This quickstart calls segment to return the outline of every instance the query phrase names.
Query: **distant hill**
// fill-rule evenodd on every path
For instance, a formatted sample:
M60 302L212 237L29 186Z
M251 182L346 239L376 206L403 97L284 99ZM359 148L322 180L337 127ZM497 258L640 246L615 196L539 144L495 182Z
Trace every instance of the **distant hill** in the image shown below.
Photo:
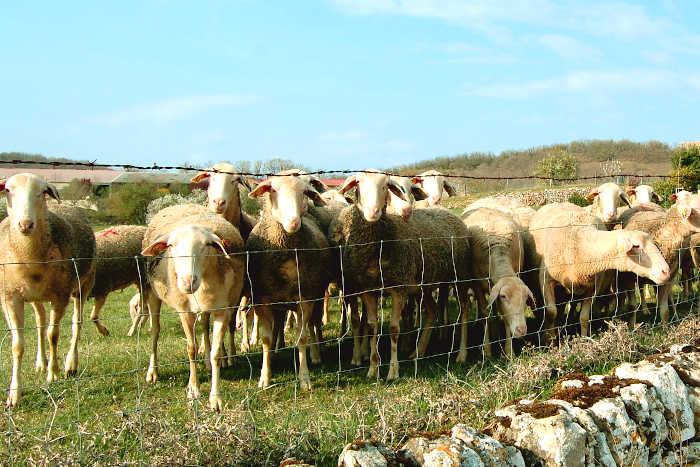
M78 160L60 157L49 157L38 154L34 154L18 152L0 152L0 161L6 161L19 160L26 161L49 162L58 162L62 163L62 168L70 168L79 169L84 167L73 165L70 163L81 162L89 162L84 160ZM46 168L46 165L40 164L23 163L21 164L13 164L13 167L41 167Z
M647 174L667 174L671 168L670 160L673 149L666 143L655 141L641 143L625 140L616 141L610 140L584 140L520 150L511 150L502 152L498 155L489 153L470 153L447 157L441 157L387 169L405 174L413 174L432 169L455 175L488 176L507 177L532 175L537 162L555 150L563 149L574 155L579 161L579 176L602 176L604 163L614 158L620 162L622 173ZM479 190L501 190L506 184L502 181L465 181L466 186L470 191ZM536 180L511 180L506 183L509 189L527 188L537 184Z

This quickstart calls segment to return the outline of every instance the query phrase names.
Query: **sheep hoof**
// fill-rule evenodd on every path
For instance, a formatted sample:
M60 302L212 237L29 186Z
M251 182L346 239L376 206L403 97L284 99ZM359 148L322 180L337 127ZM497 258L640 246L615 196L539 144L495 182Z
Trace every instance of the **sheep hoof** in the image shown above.
M98 331L101 335L106 337L110 335L110 334L107 328L101 324L99 323L95 323L96 326Z
M157 371L153 368L149 366L148 372L147 370L146 381L148 383L156 383L158 379Z
M200 394L198 386L190 384L189 384L187 388L187 398L190 400L194 400L199 399Z
M241 343L240 348L240 352L243 353L248 353L250 350L251 345L247 342L244 340L242 340Z
M368 371L367 376L368 379L376 379L378 374L378 370L377 366L371 365Z
M223 407L223 402L220 396L218 395L210 395L209 400L209 405L211 409L212 410L220 413Z
M58 369L49 369L46 380L49 384L54 382L58 380L59 379L58 374Z
M212 368L211 361L209 359L205 359L205 368L210 371Z
M18 405L20 397L20 393L19 389L10 389L8 395L8 397L6 402L6 406L9 408L15 407Z
M235 355L229 355L227 359L228 359L228 366L230 367L234 367Z
M300 378L300 385L302 390L306 391L310 391L312 390L312 386L310 380L310 379L307 375L306 377Z
M357 367L361 366L362 362L362 361L361 357L355 356L353 356L350 363L353 366Z
M37 359L35 363L35 372L38 373L42 373L46 371L47 369L47 363L46 361L41 359Z
M467 359L467 353L463 351L460 351L457 356L456 358L456 362L459 363L465 363Z
M66 358L65 367L65 377L73 376L77 374L77 365L78 367L77 359L77 355L69 352Z
M399 378L399 374L398 363L395 364L391 363L390 366L389 371L387 375L386 380L389 381Z
M270 384L269 377L264 377L262 374L259 380L258 385L258 386L260 389L264 389L270 386Z

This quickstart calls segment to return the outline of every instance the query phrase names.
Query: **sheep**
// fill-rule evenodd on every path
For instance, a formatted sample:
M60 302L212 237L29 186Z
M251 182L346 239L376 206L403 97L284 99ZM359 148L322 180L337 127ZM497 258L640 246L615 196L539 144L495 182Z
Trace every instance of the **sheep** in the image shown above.
M591 190L585 198L592 203L587 209L593 215L599 218L608 226L612 224L617 220L618 208L623 203L632 208L631 200L625 191L620 188L616 183L609 182L603 184L598 187Z
M140 290L145 272L140 254L146 227L135 225L117 225L101 231L95 234L97 256L96 261L95 284L90 295L94 299L94 303L90 318L94 323L99 333L105 336L109 335L109 330L99 322L99 314L109 293L133 285Z
M670 279L670 268L661 253L647 233L634 230L622 230L606 231L600 221L585 209L570 203L553 203L538 209L529 227L535 247L526 253L534 257L531 261L538 266L539 274L538 281L545 307L544 327L548 341L553 341L555 337L553 326L557 313L555 298L555 287L563 287L570 295L583 297L580 314L581 333L588 336L590 312L593 300L600 290L609 285L611 280L605 273L612 270L629 271L650 279L661 285Z
M447 181L445 176L440 172L436 170L427 170L411 180L420 187L427 193L427 197L425 201L419 204L420 207L440 205L443 196L443 192L447 192L448 196L456 196L456 190L452 184Z
M163 301L178 313L186 338L190 370L187 395L190 400L199 398L199 385L196 366L197 344L195 338L196 317L202 313L209 313L213 321L213 341L210 349L205 349L211 369L211 387L209 397L209 408L219 411L223 405L219 390L219 360L221 356L221 345L231 314L231 307L239 301L245 278L245 259L242 254L244 244L238 229L220 216L210 212L204 207L192 204L184 204L163 209L149 223L144 237L142 255L147 257L147 282L144 292L151 320L152 347L146 381L150 383L156 382L158 377L158 342L160 330L160 308Z
M375 170L370 170L347 177L340 190L341 194L352 190L356 192L354 204L343 209L332 225L329 234L333 244L342 247L343 280L345 296L360 294L368 316L368 324L372 332L368 378L377 378L379 358L377 350L377 308L380 289L388 289L392 297L391 336L391 358L387 380L399 377L399 370L397 350L401 314L408 296L423 292L422 298L426 304L426 321L413 358L422 357L426 352L437 307L431 293L439 283L455 282L461 310L461 335L458 361L462 362L466 359L467 327L467 273L470 255L466 228L459 218L444 209L417 209L407 221L385 212L390 191L405 200L406 195L398 184L388 176ZM353 331L356 350L360 345L354 318Z
M387 208L387 213L399 216L406 220L411 216L416 201L428 200L428 194L420 186L416 184L408 177L390 176L391 179L396 185L400 186L402 191L405 195L406 199L401 198L392 192L389 192L389 202Z
M136 331L136 329L142 327L148 315L141 310L142 296L140 292L136 292L129 301L129 310L132 324L130 328L127 333L127 336L131 337Z
M626 191L631 200L633 205L644 203L659 203L663 200L662 196L655 192L652 186L642 184L644 185L638 185L635 187L628 188Z
M58 379L58 366L57 357L60 322L70 299L73 298L72 336L70 348L65 361L65 376L76 374L78 366L78 348L84 304L92 289L95 275L95 238L92 230L79 209L58 206L47 207L46 197L60 199L57 190L42 177L29 173L19 173L0 183L0 191L6 192L8 216L0 224L0 237L4 246L0 255L3 266L3 285L2 305L12 337L12 374L6 405L12 408L19 403L21 387L21 362L24 350L24 306L26 302L34 302L37 321L38 346L36 371L48 370L46 380L50 383ZM49 317L48 330L45 326L45 312L42 302L51 302L53 309ZM49 338L48 367L45 360L44 345L47 333Z
M521 226L523 231L527 231L531 220L536 210L517 199L504 196L493 196L478 199L468 205L462 212L463 215L472 210L479 208L487 208L496 210L511 215L517 223Z
M262 388L269 387L271 377L270 354L274 336L274 321L285 316L292 303L296 303L297 322L299 326L299 336L297 343L299 358L299 381L302 389L311 390L311 384L307 363L308 326L313 314L320 312L321 300L331 279L332 256L326 236L319 227L313 216L307 214L307 198L321 205L325 204L320 195L304 176L282 174L263 180L249 195L252 199L264 196L260 219L246 242L246 249L250 251L249 264L252 303L260 328L263 352L262 368L258 386ZM318 345L311 345L311 359L313 363L319 363Z
M637 230L647 232L660 251L669 266L671 277L674 277L679 268L682 249L687 249L691 236L695 233L700 232L700 196L696 195L682 197L666 212L645 209L645 204L631 209L622 215L620 222L625 230ZM669 323L668 301L673 283L669 282L659 286L657 297L658 306L663 323ZM636 284L648 284L646 280L641 281L633 274L620 274L621 290L632 293ZM636 306L630 317L630 325L634 325L636 321Z
M495 305L504 322L506 333L505 353L509 356L513 356L512 337L521 338L527 333L527 325L525 319L525 309L528 303L534 308L534 295L517 275L523 270L524 260L524 250L519 226L510 215L490 208L478 208L465 213L462 217L463 222L467 226L473 254L472 275L476 280L474 290L480 314L486 316L486 308ZM484 334L484 354L488 356L492 355L489 337L488 320L486 320ZM489 293L489 300L487 305L486 298ZM493 285L489 291L489 283Z

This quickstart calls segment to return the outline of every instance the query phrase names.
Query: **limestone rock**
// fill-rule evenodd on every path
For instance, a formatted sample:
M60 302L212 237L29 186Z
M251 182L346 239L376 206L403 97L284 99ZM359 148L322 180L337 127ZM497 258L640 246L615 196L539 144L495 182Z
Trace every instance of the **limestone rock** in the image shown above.
M458 424L453 427L451 431L452 438L462 441L466 446L474 450L479 456L485 467L499 467L503 466L514 467L526 467L521 453L514 446L505 446L495 439L490 437L462 424Z
M396 464L396 457L395 453L382 443L376 442L371 442L357 441L346 445L339 457L338 467L385 467Z
M610 450L618 465L648 465L649 449L646 445L646 437L640 431L635 423L627 414L625 405L620 398L609 398L598 401L586 410L592 416L600 430L605 433Z
M403 447L400 452L404 458L418 465L429 467L484 467L484 464L478 454L459 439L454 439L447 436L441 436L433 439L429 439L425 437L419 437L411 438Z

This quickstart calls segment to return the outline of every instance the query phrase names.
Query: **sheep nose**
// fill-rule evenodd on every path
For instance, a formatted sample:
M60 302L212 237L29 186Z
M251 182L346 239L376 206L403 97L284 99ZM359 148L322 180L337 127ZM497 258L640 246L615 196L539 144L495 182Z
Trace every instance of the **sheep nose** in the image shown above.
M517 326L515 330L514 337L519 338L525 336L527 333L527 326L526 324L522 324L518 326Z
M179 277L181 291L188 293L194 293L198 288L198 280L190 274L186 274Z
M410 218L410 217L412 213L412 208L410 207L404 207L401 211L401 216L405 222L406 221Z
M301 224L301 220L297 217L288 221L287 224L286 228L287 232L292 233L293 233L299 230Z
M216 199L212 200L212 202L217 212L219 212L223 211L224 208L226 203L226 200L222 199Z
M33 230L34 224L35 223L31 220L27 219L23 219L18 222L18 226L21 233L25 234L29 234Z

